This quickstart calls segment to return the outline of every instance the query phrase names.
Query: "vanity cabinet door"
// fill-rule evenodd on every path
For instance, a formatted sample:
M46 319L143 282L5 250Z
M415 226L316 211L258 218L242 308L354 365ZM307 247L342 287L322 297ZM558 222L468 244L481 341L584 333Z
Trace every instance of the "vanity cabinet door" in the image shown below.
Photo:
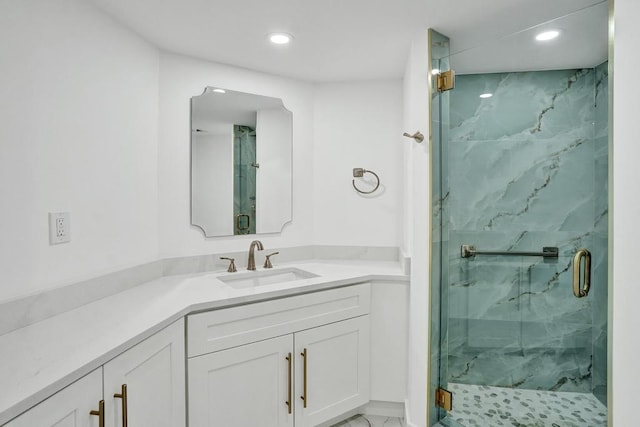
M102 369L99 368L50 397L31 409L3 426L6 427L98 427L98 417L90 415L90 411L99 409L99 402L102 398Z
M295 427L312 427L338 416L369 402L370 389L370 333L369 316L365 315L296 333L294 336L296 361L295 375L296 381L296 396Z
M250 426L269 427L293 427L293 416L287 404L290 391L294 397L292 387L293 364L293 334L283 336L269 339L191 358L188 363L189 401L189 426L194 427L246 427Z
M128 350L104 365L104 396L106 411L106 427L123 427L123 412L126 403L128 427L184 427L186 423L186 404L184 319L181 319ZM123 385L126 385L126 393L123 393Z

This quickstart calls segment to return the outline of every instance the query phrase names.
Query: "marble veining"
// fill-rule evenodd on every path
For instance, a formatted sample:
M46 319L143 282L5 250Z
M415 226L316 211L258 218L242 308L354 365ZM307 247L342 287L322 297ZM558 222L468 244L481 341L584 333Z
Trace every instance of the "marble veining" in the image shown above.
M455 90L450 93L450 112L447 143L441 147L442 169L438 201L434 205L434 219L443 219L442 230L435 220L433 233L441 247L444 260L435 278L446 284L439 297L447 321L439 335L443 351L441 361L447 380L457 383L538 390L591 393L606 386L607 239L608 205L607 198L608 138L606 63L594 69L567 70L458 76ZM587 298L574 298L572 291L573 256L580 247L592 252L592 291ZM559 247L558 260L545 260L540 257L478 256L474 258L460 258L461 244L472 244L481 250L540 251L544 245ZM481 99L479 94L492 92L494 97Z
M592 186L583 186L584 182L593 182L593 168L584 168L584 164L593 162L593 115L594 73L574 70L537 73L515 73L474 76L458 76L458 86L451 96L451 118L450 143L448 149L450 174L450 220L452 229L499 230L527 230L529 225L553 231L566 217L566 212L551 210L545 200L564 200L567 206L581 206L586 209L585 203L591 203ZM492 80L494 87L494 97L482 100L477 96L479 81ZM478 105L474 111L458 111L458 106L464 104ZM576 229L584 225L573 222L571 226ZM521 102L524 95L532 97L526 102ZM544 110L544 120L538 123Z
M448 419L443 420L444 425L455 425L452 421L464 427L496 427L500 426L517 427L605 427L607 423L607 408L590 393L581 393L523 390L518 390L495 387L451 383L448 387L454 394L453 409L448 415Z

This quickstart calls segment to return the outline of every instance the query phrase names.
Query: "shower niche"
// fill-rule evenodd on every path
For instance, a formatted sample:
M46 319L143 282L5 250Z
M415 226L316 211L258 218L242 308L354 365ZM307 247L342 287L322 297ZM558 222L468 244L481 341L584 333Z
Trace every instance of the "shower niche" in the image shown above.
M280 232L286 223L292 221L292 113L284 107L282 100L275 98L211 87L207 87L202 94L191 99L191 224L202 230L206 237L272 233Z
M608 2L604 2L476 48L452 54L448 37L430 30L431 71L456 70L455 89L440 92L432 85L432 247L430 345L430 395L453 393L452 407L443 408L430 399L429 424L452 426L493 425L560 426L607 427L608 377L608 231L609 121ZM535 39L537 34L561 27L560 38L545 44ZM574 294L575 283L590 273L591 289L587 295ZM577 257L588 252L590 265ZM463 249L474 247L474 256Z

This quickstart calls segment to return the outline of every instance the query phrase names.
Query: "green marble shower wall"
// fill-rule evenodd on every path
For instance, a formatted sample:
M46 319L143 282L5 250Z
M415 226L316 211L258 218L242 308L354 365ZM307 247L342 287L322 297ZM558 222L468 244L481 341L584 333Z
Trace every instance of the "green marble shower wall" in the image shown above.
M435 241L447 242L444 264L438 274L445 278L441 296L444 334L445 378L449 382L547 390L593 392L604 402L606 395L607 344L607 194L608 156L607 67L605 63L593 69L503 73L457 76L456 87L450 94L450 117L442 168L446 176L437 200L434 192L434 218L443 215L442 231L436 229L440 221L433 220ZM573 256L579 248L587 248L593 254L593 281L591 293L585 298L574 298L572 291ZM478 256L474 258L460 258L461 244L471 244L486 250L541 251L543 246L559 246L560 255L557 261L548 262L539 257ZM493 97L479 98L483 93L492 93Z

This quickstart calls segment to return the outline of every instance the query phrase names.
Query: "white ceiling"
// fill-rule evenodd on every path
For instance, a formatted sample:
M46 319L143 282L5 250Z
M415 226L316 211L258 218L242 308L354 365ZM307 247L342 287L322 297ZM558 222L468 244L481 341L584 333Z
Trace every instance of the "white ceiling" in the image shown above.
M450 0L446 2L430 0L123 0L90 0L103 10L163 50L236 66L312 82L320 82L391 78L400 78L403 74L410 43L421 31L431 27L452 38L452 51L459 51L480 45L606 0ZM265 37L269 32L288 32L295 36L294 42L288 46L272 46Z
M450 55L451 67L459 74L490 73L508 71L531 71L557 69L591 68L608 59L608 4L604 2L599 4L524 30L480 46ZM535 40L536 34L550 30L561 31L558 39L542 42Z

